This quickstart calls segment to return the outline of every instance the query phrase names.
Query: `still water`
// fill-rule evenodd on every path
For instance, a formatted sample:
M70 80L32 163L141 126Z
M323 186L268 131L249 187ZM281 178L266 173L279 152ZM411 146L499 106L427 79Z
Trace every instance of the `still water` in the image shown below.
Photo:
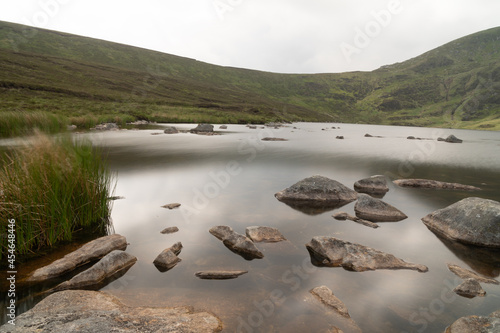
M500 274L500 254L442 241L426 228L420 219L429 213L469 196L476 196L500 201L500 132L338 124L295 123L278 129L260 126L254 129L241 125L230 125L224 130L215 129L221 135L207 136L184 133L166 135L159 129L82 134L105 149L111 168L118 175L115 195L125 197L114 202L112 216L115 232L125 236L130 244L126 251L138 258L137 263L122 277L101 289L120 298L126 304L136 306L191 306L197 311L208 311L218 316L224 324L224 332L325 332L335 326L347 332L357 332L356 325L364 332L441 332L459 317L470 315L487 315L500 308L500 285L482 284L488 296L469 299L457 295L450 291L461 282L447 268L447 263L453 263L497 279ZM338 181L351 188L356 180L379 174L386 175L390 189L383 199L409 216L401 222L380 223L381 228L373 229L348 221L338 221L332 218L333 211L310 215L294 209L276 200L273 194L302 179L314 175L322 175ZM381 270L361 273L347 271L342 268L321 268L312 266L305 245L313 236L332 236L391 253L407 261L427 265L428 273L402 270ZM288 241L279 243L256 243L266 257L249 261L232 252L207 231L216 225L227 225L243 235L247 226L269 226L278 228ZM483 188L478 192L406 189L395 186L391 181L398 178L424 178L467 184ZM355 324L329 310L308 292L323 284L345 303ZM179 241L183 244L180 264L163 274L151 263L161 251ZM233 280L199 280L193 273L202 270L248 270L247 274ZM461 144L439 143L435 139L451 134L465 141ZM179 232L165 236L160 230L177 225ZM181 203L180 209L168 210L160 206L176 202ZM40 298L28 295L24 311ZM354 215L354 202L339 209ZM261 141L265 137L284 138L288 141ZM407 140L409 135L435 140ZM188 130L195 126L176 124L177 128ZM364 137L366 133L379 137Z

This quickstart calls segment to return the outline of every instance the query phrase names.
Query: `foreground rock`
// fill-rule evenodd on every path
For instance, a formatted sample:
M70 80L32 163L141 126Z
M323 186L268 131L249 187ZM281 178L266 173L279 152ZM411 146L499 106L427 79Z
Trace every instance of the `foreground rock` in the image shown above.
M246 236L254 242L276 242L285 241L286 239L281 233L278 229L270 227L262 226L252 226L246 228Z
M195 276L199 277L201 279L214 279L218 280L233 279L238 277L244 274L248 273L248 271L201 271L195 273Z
M313 289L309 292L316 297L323 303L334 310L341 315L345 317L350 318L347 307L345 305L341 300L337 298L329 288L325 286L321 286Z
M393 183L401 187L425 188L436 189L460 190L464 190L471 191L481 190L480 188L473 186L456 183L443 182L434 180L422 179L402 179L398 180L394 180Z
M469 270L463 268L457 265L449 264L448 265L448 269L456 275L461 278L465 280L466 279L471 279L471 278L483 283L496 284L500 284L497 280L481 276Z
M381 200L372 197L366 194L358 194L358 200L355 205L354 209L357 217L368 220L374 222L395 222L400 221L407 218L407 215L391 205Z
M174 267L177 263L182 260L178 257L183 247L181 242L176 242L173 246L162 251L156 258L153 262L159 271L164 272Z
M500 326L500 309L487 317L481 316L469 316L460 318L451 325L445 330L445 333L471 333L475 332L486 333L498 333Z
M214 126L210 124L198 124L197 127L190 130L191 133L212 133L214 129Z
M478 296L483 297L487 294L486 293L483 289L480 284L476 279L470 278L468 279L467 279L453 290L453 291L459 295L464 297L471 298Z
M500 202L479 198L471 197L462 200L443 209L438 210L422 218L423 223L433 232L442 237L467 244L495 248L500 248Z
M383 194L389 191L389 190L385 176L381 175L376 175L368 178L362 179L354 183L354 190L359 193L378 194Z
M217 226L210 229L209 232L214 236L220 240L223 241L224 245L234 252L238 254L247 260L258 259L263 258L264 256L261 251L259 251L251 239L247 237L235 232L231 227L227 226Z
M195 313L187 307L173 308L130 307L123 304L115 297L102 292L75 290L56 292L47 297L30 310L16 317L16 325L3 325L0 329L1 333L78 332L85 333L104 332L127 333L158 332L187 332L191 333L208 332L218 332L222 330L222 323L218 318L211 314L204 312Z
M337 267L340 266L347 270L360 272L369 270L384 269L405 269L416 270L420 272L425 272L429 269L424 265L409 263L397 258L391 254L386 253L358 244L348 242L332 237L314 237L306 246L311 256L311 262L317 266Z
M52 290L57 291L69 289L87 289L95 287L96 288L100 287L106 279L112 278L114 276L119 274L123 275L130 267L134 265L138 258L120 250L114 250L108 254L90 268L78 274L68 281L61 283Z
M348 213L344 212L338 212L334 214L331 216L338 220L348 220L367 226L373 228L377 228L380 226L379 225L373 222L361 219L357 217L349 215Z
M78 249L70 253L48 265L38 269L30 275L27 279L28 282L38 282L43 281L57 277L69 272L80 266L84 265L90 262L100 259L109 253L114 250L126 250L127 245L126 237L116 234L96 239L84 245Z
M321 176L318 175L306 178L287 188L275 194L275 196L278 200L287 204L301 211L314 213L315 211L321 212L340 207L350 202L354 201L357 197L357 193L337 181ZM312 210L308 211L307 208L312 208Z

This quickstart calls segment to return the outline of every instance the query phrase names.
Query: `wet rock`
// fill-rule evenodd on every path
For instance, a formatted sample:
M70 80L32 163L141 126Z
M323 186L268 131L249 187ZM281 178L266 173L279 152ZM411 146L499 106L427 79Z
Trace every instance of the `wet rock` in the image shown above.
M313 237L311 241L306 246L310 254L312 263L317 266L336 267L342 267L347 270L362 272L363 271L381 269L405 269L416 270L420 272L425 272L429 269L424 265L409 263L397 258L391 254L386 253L358 244L348 242L332 237L323 237Z
M166 127L165 126L164 133L167 134L175 134L179 133L179 131L176 127L170 126Z
M381 175L376 175L368 178L362 179L354 183L354 190L359 193L366 193L371 194L373 193L378 194L382 194L388 192L389 190L385 176Z
M456 287L453 291L457 294L464 297L471 298L478 296L485 297L486 293L481 286L478 280L471 278L467 278L463 283Z
M340 207L350 202L354 201L357 197L357 193L337 181L321 176L318 175L306 178L287 188L275 194L275 196L279 201L283 202L296 209L308 213L308 207L313 214L317 211L322 212Z
M181 242L176 242L173 246L162 251L156 258L153 262L159 271L164 272L169 270L173 268L176 264L182 260L178 256L181 251L183 246L182 246Z
M400 179L398 180L394 180L393 183L401 187L427 188L434 189L462 190L472 191L481 190L480 188L473 186L456 183L443 182L434 180L422 179Z
M209 133L213 132L214 126L210 124L206 124L202 123L204 124L198 124L197 127L190 130L191 133Z
M134 265L138 258L120 250L114 250L105 256L90 268L78 274L69 280L60 284L53 289L53 291L57 291L71 289L88 289L94 287L102 287L102 283L113 276L127 270Z
M261 140L263 141L288 141L287 139L274 137L266 137Z
M361 219L357 217L351 215L345 212L338 212L334 214L331 216L338 220L348 220L367 226L373 228L377 228L380 226L379 225L373 222Z
M495 248L500 248L500 202L491 200L473 197L469 197L447 207L436 211L422 218L423 223L432 231L438 235L448 239L474 245Z
M7 324L0 327L0 332L5 333L74 332L106 332L129 333L154 332L165 332L170 331L190 333L215 332L222 330L222 323L218 318L211 314L204 312L195 313L187 307L170 308L150 307L130 307L123 304L116 297L102 292L77 290L69 290L51 294L30 310L20 315L16 319L15 326Z
M357 217L368 220L374 222L393 222L400 221L407 218L407 216L399 210L391 205L381 200L372 197L366 194L358 194L358 200L355 205L354 209Z
M474 279L480 282L492 284L500 284L497 280L481 276L469 270L463 268L457 265L449 264L448 265L448 269L456 275L461 278L465 280L466 279Z
M105 123L97 125L95 127L90 129L90 130L103 131L115 131L119 130L119 126L115 123Z
M171 210L177 208L181 206L181 204L179 203L169 203L171 204L167 204L160 207L165 208L166 208Z
M471 316L463 317L454 322L453 324L446 328L445 333L470 333L474 332L487 333L498 333L500 325L500 309L487 317L481 316Z
M109 253L114 250L125 250L127 246L126 238L118 234L114 234L96 239L84 245L78 249L70 253L48 265L38 269L30 275L27 279L28 282L38 282L48 280L62 275L73 270L78 267L93 261L100 259Z
M248 271L201 271L195 273L195 276L199 277L201 279L215 279L217 280L232 279L236 278L244 274L248 273Z
M161 233L162 234L170 234L175 233L179 231L178 227L174 226L172 227L168 227L162 230Z
M278 229L272 227L260 226L252 226L246 228L246 236L254 242L276 242L285 241L286 239L281 233Z
M251 239L234 231L231 227L227 226L217 226L210 229L209 232L217 238L222 241L224 245L234 252L238 254L247 260L258 259L263 258L264 256L261 251L259 251Z
M321 286L315 288L310 291L310 293L319 299L323 303L334 310L342 316L350 318L347 307L345 305L341 300L337 298L329 288L325 286Z

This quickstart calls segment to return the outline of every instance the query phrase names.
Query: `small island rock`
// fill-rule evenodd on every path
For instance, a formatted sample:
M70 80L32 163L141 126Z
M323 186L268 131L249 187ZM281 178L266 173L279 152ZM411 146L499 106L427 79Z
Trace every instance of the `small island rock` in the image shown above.
M460 190L464 190L471 191L481 190L480 188L473 186L456 183L452 183L433 180L425 179L400 179L398 180L394 180L393 183L401 187L423 188L434 189Z
M385 176L381 175L377 175L362 179L354 183L354 190L359 193L366 193L370 194L373 193L378 194L382 194L388 192L389 190Z
M234 231L231 227L227 226L215 226L208 231L217 238L222 241L224 245L234 252L238 254L247 260L260 259L264 257L263 253L259 250L257 248L251 239Z
M466 279L463 283L456 287L453 291L457 294L464 297L471 298L478 296L483 297L487 294L486 293L483 289L480 284L476 279L471 278L467 279Z
M213 279L218 280L233 279L238 277L244 274L248 273L248 271L201 271L195 273L195 276L199 277L201 279Z
M407 218L407 215L391 205L381 200L372 197L366 194L358 194L358 200L355 205L354 209L357 217L368 220L374 222L393 222L400 221Z
M203 124L198 124L197 127L190 130L191 133L209 133L213 132L214 128L214 126L210 124L206 124L202 123Z
M255 242L276 242L285 241L286 239L281 233L278 229L272 227L260 226L252 226L246 228L246 236Z
M162 251L156 258L153 262L159 271L164 272L174 267L176 264L182 260L178 257L183 247L181 242L176 242L173 246Z

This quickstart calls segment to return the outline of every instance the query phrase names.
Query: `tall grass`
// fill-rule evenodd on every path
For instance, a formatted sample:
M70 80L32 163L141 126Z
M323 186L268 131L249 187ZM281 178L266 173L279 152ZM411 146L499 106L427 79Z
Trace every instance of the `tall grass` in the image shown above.
M55 133L60 132L66 129L66 122L63 117L58 116L45 112L35 111L31 112L15 111L5 111L0 113L0 137L9 137L33 134L36 129L46 133Z
M32 253L45 247L51 247L63 241L70 241L76 232L83 231L102 234L107 230L111 208L109 198L114 189L114 177L110 172L99 151L95 150L89 142L73 141L69 135L56 139L37 133L33 140L7 153L7 158L0 171L0 222L2 226L1 234L7 233L6 224L9 219L16 219L16 251L20 256ZM0 237L1 250L0 259L6 254L6 238Z

